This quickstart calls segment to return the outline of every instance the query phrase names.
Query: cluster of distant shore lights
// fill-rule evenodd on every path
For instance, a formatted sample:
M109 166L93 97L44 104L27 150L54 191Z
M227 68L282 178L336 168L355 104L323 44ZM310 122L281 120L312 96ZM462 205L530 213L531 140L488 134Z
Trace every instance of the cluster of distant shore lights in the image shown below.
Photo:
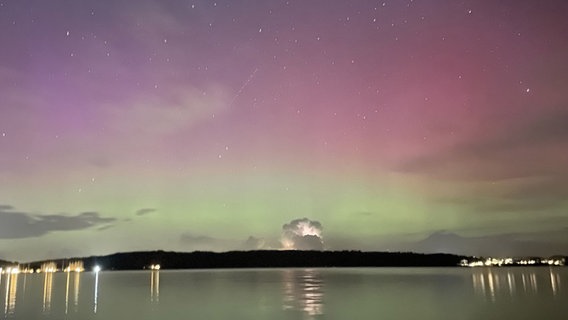
M546 259L536 258L525 259L503 258L475 258L472 260L464 259L460 261L460 266L465 267L472 267L511 266L541 266L545 265L554 266L565 266L565 259L563 258Z
M496 258L475 258L472 260L462 259L459 265L463 267L480 267L523 266L564 266L566 262L564 258L552 259L530 258L532 259ZM46 263L40 268L35 269L31 268L21 268L18 266L13 266L4 268L0 267L0 274L38 273L72 272L80 273L85 271L82 261L74 261L63 269L57 269L55 262ZM154 271L158 271L162 268L160 264L152 264L147 269ZM92 268L92 272L97 273L101 272L103 267L96 265Z
M46 263L50 266L35 269L31 268L21 268L18 266L7 267L5 268L0 267L0 274L16 274L25 273L29 274L38 273L53 273L62 271L67 273L72 272L80 273L85 271L82 265L82 262L76 262L70 265L63 269L59 269L53 266L56 263ZM159 271L161 268L160 264L153 264L148 268L153 271ZM103 267L96 265L92 268L92 272L97 273L101 272Z

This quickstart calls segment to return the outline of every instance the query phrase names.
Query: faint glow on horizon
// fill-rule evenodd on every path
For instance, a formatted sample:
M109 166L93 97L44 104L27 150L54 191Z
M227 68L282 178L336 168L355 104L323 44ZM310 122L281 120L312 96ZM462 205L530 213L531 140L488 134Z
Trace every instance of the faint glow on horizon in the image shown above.
M283 248L283 249L287 250L291 250L295 249L294 244L294 242L288 239L282 239L281 241Z

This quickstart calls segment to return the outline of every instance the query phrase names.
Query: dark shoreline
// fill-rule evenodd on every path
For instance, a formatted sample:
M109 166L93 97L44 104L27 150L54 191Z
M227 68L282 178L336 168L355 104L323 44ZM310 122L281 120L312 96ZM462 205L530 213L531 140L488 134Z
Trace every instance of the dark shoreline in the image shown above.
M352 251L318 251L282 250L232 251L219 253L215 252L176 252L159 250L155 251L126 252L100 256L78 257L46 260L22 263L4 261L0 260L0 266L10 266L19 265L21 269L34 270L41 269L43 263L54 263L57 270L62 270L68 267L70 262L81 261L85 270L90 271L97 265L104 270L137 270L150 269L152 265L160 265L160 269L233 269L256 268L298 268L373 267L456 267L463 266L462 261L483 261L484 258L441 253L427 254L408 252L374 252ZM533 258L538 262L529 266L548 266L547 260L539 258ZM522 267L528 265L510 264L502 267Z
M343 251L260 250L256 251L204 252L184 252L150 251L117 253L109 255L45 260L20 264L23 268L39 269L44 262L55 262L58 269L64 269L70 261L82 261L86 270L91 270L96 264L104 270L133 270L148 269L152 265L160 265L161 269L205 269L228 268L281 268L304 267L450 267L459 266L460 261L468 257L449 254L425 254L405 252L377 252Z

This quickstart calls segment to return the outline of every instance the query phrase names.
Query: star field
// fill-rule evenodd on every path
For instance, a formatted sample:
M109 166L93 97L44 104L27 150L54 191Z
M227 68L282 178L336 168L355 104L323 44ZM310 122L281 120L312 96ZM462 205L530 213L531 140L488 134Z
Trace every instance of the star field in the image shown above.
M0 1L0 258L23 259L155 249L188 251L279 248L283 224L306 217L322 225L325 249L449 251L462 253L553 254L568 250L568 170L568 75L567 3L563 1L245 1L63 1ZM436 235L454 233L468 245L457 247L436 240Z

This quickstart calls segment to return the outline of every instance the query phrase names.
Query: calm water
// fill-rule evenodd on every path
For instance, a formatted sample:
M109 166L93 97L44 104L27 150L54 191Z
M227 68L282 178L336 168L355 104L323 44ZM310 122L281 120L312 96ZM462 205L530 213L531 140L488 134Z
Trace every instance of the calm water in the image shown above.
M494 319L564 319L568 313L568 268L427 268L314 269L276 269L120 272L35 274L3 275L0 279L0 316L5 319L233 319Z

